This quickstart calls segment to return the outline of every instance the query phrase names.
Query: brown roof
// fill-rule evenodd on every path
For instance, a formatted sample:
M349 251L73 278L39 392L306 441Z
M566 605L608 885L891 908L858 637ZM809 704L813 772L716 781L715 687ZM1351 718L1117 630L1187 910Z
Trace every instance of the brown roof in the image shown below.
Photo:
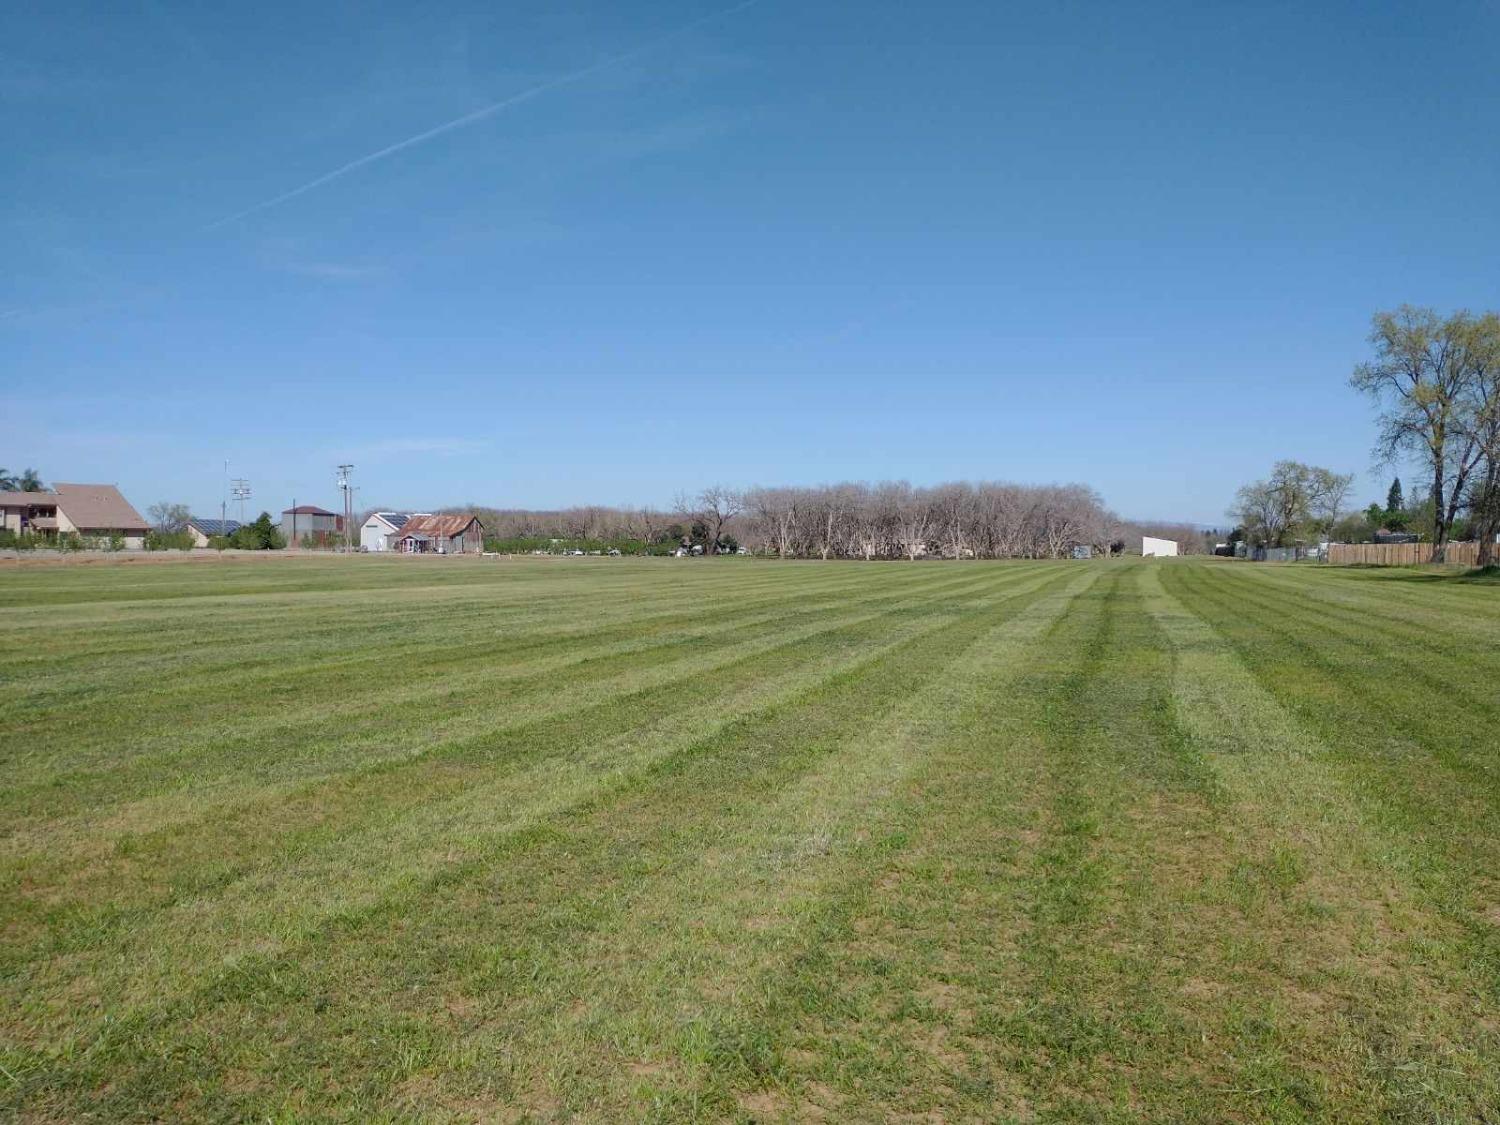
M290 514L303 515L334 516L337 514L314 505L301 505L296 507L283 510L283 515Z
M9 507L44 505L56 505L58 498L55 493L47 492L0 491L0 506Z
M57 495L51 499L74 526L82 530L149 530L149 525L128 502L113 484L69 484L58 482L53 485Z
M479 524L478 518L470 514L458 515L415 515L409 518L395 534L395 538L399 539L412 534L424 535L436 538L450 538L460 536L473 524Z

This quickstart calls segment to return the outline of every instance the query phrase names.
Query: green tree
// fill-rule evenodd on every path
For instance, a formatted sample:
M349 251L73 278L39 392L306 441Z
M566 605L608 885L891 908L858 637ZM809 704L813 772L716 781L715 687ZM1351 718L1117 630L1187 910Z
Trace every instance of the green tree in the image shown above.
M20 475L15 475L0 467L0 491L38 492L45 490L45 485L36 470L27 467Z
M1385 507L1386 512L1390 513L1403 512L1405 505L1403 487L1398 475L1393 480L1388 491Z
M243 550L271 550L282 549L287 545L281 530L273 523L269 512L262 512L255 521L236 530L230 538L233 546Z
M1306 540L1328 533L1338 521L1352 481L1352 475L1335 473L1330 470L1289 460L1276 462L1269 479L1246 485L1239 490L1232 513L1244 529L1247 540L1252 544L1274 547L1289 546L1298 539Z
M1419 456L1430 474L1433 561L1443 563L1452 526L1466 497L1470 478L1484 457L1483 443L1471 422L1476 410L1483 408L1481 386L1486 371L1500 362L1500 313L1476 316L1463 310L1445 318L1432 309L1406 306L1374 316L1370 341L1376 357L1355 367L1350 384L1371 397L1381 410L1377 452L1388 461L1407 453Z

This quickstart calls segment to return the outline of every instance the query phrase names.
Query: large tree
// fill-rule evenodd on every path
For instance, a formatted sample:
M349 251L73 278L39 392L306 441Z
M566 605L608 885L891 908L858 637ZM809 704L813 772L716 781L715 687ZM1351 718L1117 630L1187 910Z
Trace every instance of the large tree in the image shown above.
M1463 412L1461 423L1466 433L1478 446L1481 460L1470 484L1468 504L1472 533L1479 542L1478 561L1481 566L1493 565L1496 555L1496 537L1500 532L1500 326L1486 336L1487 344L1476 353L1476 372L1469 399L1469 408ZM1491 314L1485 320L1496 321L1496 314Z
M694 500L680 494L676 502L677 511L688 520L704 524L704 550L710 555L718 553L720 542L724 535L726 525L744 510L745 502L742 493L726 486L717 484L703 489Z
M1327 469L1290 460L1276 462L1268 479L1247 484L1238 491L1232 514L1244 529L1251 543L1272 547L1288 546L1297 539L1306 539L1328 532L1337 522L1352 485L1353 475L1335 473Z
M1471 476L1482 460L1483 449L1467 420L1476 406L1476 386L1488 357L1493 359L1500 334L1500 316L1476 316L1463 310L1444 318L1432 309L1404 306L1375 315L1370 340L1375 358L1356 367L1350 381L1355 388L1371 396L1380 407L1380 434L1376 450L1385 461L1412 454L1421 460L1430 476L1433 511L1433 561L1443 562L1452 524L1466 498Z

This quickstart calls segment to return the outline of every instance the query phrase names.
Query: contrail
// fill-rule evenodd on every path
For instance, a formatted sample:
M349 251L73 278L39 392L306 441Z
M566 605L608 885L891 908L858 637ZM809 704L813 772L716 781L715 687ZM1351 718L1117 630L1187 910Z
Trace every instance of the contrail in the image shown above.
M589 66L547 81L363 156L288 191L207 225L203 230L213 230L260 212L273 208L359 169L444 134L464 127L561 87L578 82L604 69L647 53L699 26L735 14L761 1L742 0L733 6L701 16L631 50L609 57Z

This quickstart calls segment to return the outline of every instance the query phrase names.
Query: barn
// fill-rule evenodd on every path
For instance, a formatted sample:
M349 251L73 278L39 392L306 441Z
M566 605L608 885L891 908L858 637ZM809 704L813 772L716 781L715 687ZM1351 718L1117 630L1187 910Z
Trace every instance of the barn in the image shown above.
M365 551L382 552L390 549L392 535L400 531L413 514L388 511L378 511L371 514L360 529L360 548Z
M390 538L390 549L399 553L416 554L422 553L451 554L481 553L483 549L483 528L478 518L470 514L450 515L412 515Z

